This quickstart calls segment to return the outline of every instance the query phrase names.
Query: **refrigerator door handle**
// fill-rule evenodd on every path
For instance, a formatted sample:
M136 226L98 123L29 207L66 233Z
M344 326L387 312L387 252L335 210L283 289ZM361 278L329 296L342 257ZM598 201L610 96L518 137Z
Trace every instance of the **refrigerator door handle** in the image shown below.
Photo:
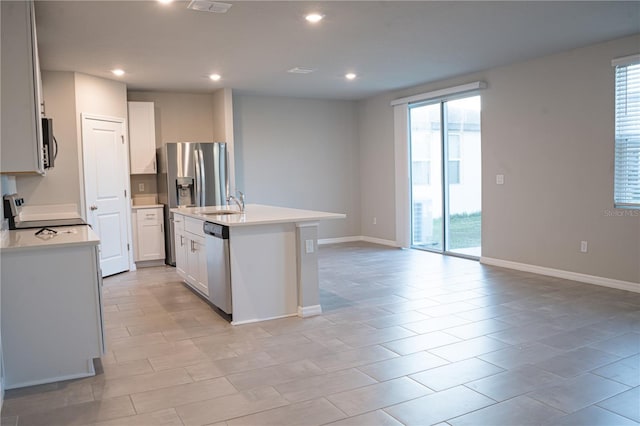
M206 206L206 199L205 201L206 194L206 184L205 173L204 158L204 154L202 148L199 148L197 151L199 155L198 162L199 160L199 177L201 182L200 189L200 201L199 199L200 206Z
M196 146L193 152L193 156L195 169L195 180L194 184L195 188L195 206L202 206L201 200L202 196L202 187L201 189L202 181L202 173L200 159L200 150L199 146Z

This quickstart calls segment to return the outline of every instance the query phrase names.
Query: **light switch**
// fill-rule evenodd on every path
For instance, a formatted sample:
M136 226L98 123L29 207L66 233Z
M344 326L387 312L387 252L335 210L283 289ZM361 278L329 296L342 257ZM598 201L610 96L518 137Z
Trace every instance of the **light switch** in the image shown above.
M314 252L314 241L312 240L305 240L306 249L306 253L309 254Z
M504 176L505 175L499 174L497 175L496 176L496 184L500 185L504 184Z

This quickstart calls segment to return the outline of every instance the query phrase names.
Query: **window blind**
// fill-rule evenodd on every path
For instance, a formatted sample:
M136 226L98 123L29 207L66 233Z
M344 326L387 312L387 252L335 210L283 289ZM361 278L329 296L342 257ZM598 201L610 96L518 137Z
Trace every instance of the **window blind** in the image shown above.
M615 69L615 167L614 190L614 207L619 208L640 208L640 57L634 57L635 62L629 63L625 61L621 63L614 61Z

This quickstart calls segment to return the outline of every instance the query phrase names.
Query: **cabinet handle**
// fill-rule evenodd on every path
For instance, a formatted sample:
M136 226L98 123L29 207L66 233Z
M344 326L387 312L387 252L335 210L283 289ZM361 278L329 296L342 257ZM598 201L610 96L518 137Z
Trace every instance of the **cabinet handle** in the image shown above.
M98 209L99 208L95 205L91 205L90 208L91 211L94 211Z
M163 229L163 224L160 224L160 232L163 233L164 232Z
M180 235L180 243L181 247L185 245L184 244L183 239L184 239L183 235Z
M156 161L154 158L153 165L153 171L156 172Z
M192 239L191 242L191 252L195 252L196 251L195 247L195 243Z

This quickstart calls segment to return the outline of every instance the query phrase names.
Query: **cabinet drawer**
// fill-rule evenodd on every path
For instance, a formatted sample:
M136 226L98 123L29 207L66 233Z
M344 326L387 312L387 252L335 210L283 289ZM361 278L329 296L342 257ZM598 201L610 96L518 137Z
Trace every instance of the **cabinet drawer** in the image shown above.
M186 231L195 235L202 236L204 236L203 225L204 221L188 217L185 217L185 231Z
M162 213L162 209L156 208L150 209L138 209L137 214L137 218L138 222L143 222L146 224L159 224L163 221Z
M174 228L176 232L183 232L185 229L185 216L179 214L173 213L173 218Z

